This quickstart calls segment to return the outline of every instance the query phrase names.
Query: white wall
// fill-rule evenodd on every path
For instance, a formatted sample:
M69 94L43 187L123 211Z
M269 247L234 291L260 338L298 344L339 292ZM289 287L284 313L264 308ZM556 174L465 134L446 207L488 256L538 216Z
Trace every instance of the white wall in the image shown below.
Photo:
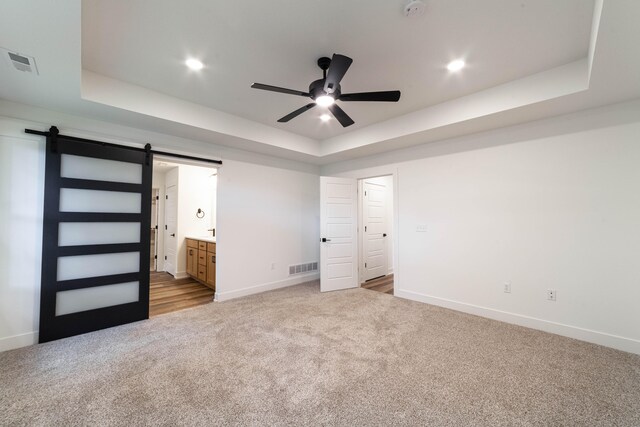
M38 330L44 175L44 138L25 134L24 128L46 130L52 124L57 124L63 134L141 146L147 141L154 141L154 149L222 159L223 166L220 172L225 181L219 185L218 282L218 299L224 299L303 282L318 277L314 274L289 277L283 266L302 261L318 261L319 168L314 166L127 127L7 102L0 101L0 123L0 225L3 236L0 247L0 351L36 343ZM271 262L276 264L272 271Z
M214 225L214 213L211 208L215 202L216 196L210 176L214 173L215 169L185 165L181 165L176 168L179 177L178 182L178 219L176 232L177 254L177 264L176 277L186 277L186 259L187 255L186 236L198 237L211 236L209 231ZM205 214L203 218L197 218L196 213L199 207Z
M470 136L388 155L399 162L385 165L383 156L358 160L351 171L348 163L326 167L322 174L362 177L393 171L397 172L398 256L396 295L528 326L633 352L640 353L640 185L640 102L636 101L573 115ZM557 290L557 302L546 300L546 289ZM504 281L511 281L512 293L503 293ZM427 224L427 232L416 232L417 224Z
M38 328L38 315L35 309L39 305L40 291L39 287L41 270L42 234L44 183L44 145L41 138L25 134L12 123L0 117L0 231L2 238L0 242L0 351L33 343L35 338L34 333Z
M223 300L259 291L278 288L293 283L318 278L317 272L288 277L288 265L319 261L319 175L289 171L272 167L252 165L227 160L218 173L217 258L217 284L216 299Z

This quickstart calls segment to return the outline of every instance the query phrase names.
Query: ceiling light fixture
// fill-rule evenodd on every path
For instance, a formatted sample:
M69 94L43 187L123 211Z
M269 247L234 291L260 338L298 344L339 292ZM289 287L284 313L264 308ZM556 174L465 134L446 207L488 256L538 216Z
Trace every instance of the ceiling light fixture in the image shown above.
M456 72L460 70L465 67L465 61L461 59L457 59L457 60L452 61L447 65L447 69L452 72Z
M315 99L316 104L322 107L328 107L334 104L335 101L334 98L328 95L321 95Z
M331 118L332 117L328 114L323 114L320 116L320 120L324 122L326 122L330 120Z
M196 59L192 58L185 60L185 64L191 69L196 71L201 70L204 66L202 62Z

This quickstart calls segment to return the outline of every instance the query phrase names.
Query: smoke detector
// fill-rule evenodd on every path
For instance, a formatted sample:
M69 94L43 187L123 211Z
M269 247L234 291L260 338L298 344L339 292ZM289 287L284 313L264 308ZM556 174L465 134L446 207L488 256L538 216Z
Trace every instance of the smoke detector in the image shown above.
M1 47L0 50L10 65L17 70L23 72L28 73L39 74L36 63L34 57L22 54L15 51L10 51Z
M426 5L423 1L419 0L410 0L404 8L404 13L406 17L415 17L423 15L426 9Z

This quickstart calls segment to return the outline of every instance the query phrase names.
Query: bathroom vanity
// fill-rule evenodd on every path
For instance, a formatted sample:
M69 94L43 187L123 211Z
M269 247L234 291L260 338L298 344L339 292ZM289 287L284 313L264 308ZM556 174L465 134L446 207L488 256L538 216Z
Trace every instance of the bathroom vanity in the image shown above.
M201 283L215 290L216 256L216 243L215 238L199 237L201 238L191 238L186 238L187 250L187 266L186 270L187 274Z

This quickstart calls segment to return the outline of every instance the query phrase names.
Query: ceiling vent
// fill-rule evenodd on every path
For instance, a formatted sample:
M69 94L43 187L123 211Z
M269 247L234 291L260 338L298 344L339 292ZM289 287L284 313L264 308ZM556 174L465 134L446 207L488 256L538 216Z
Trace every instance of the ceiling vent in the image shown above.
M23 72L28 73L32 73L38 75L38 71L34 57L18 53L14 51L10 51L6 49L1 49L3 55L11 66L17 70Z

